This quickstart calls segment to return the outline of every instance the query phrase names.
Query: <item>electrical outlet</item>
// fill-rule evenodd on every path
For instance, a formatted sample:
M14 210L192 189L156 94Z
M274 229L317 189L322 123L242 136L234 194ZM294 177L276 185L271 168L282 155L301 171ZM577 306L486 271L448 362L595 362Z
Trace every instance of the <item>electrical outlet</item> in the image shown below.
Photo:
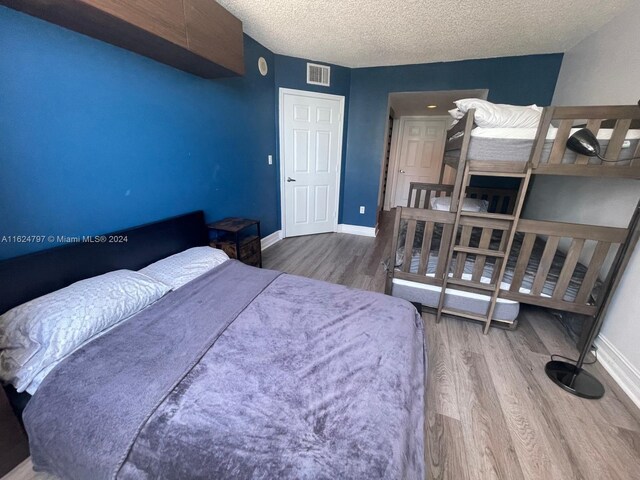
M272 155L268 155L268 165L272 165L273 163L273 157Z
M360 206L359 211L360 214L364 214L365 212L365 206Z

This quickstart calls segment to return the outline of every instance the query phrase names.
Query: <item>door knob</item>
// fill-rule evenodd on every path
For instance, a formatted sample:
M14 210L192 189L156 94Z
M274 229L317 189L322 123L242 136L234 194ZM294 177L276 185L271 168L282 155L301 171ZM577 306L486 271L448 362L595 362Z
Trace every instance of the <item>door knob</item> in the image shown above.
M289 182L295 182L296 180L289 177L288 176L286 181Z
M401 170L398 171L401 173L407 173L405 171L401 169Z

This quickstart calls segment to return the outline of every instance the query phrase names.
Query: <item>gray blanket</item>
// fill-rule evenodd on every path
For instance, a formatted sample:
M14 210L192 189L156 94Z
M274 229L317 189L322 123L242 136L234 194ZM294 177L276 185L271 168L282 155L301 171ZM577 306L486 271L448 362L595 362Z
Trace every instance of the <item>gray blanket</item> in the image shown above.
M232 260L178 290L86 346L56 367L40 386L24 413L35 468L68 478L424 478L423 439L424 340L421 319L410 304L391 297L249 267Z

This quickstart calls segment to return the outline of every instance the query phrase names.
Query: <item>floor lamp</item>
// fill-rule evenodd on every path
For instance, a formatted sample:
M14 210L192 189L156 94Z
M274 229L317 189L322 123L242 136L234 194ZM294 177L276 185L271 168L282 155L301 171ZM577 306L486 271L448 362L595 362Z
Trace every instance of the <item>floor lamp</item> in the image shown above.
M603 294L600 305L576 364L560 361L551 361L546 364L545 369L546 374L552 381L565 390L577 396L590 399L599 399L604 395L605 391L604 387L598 379L583 369L583 365L587 354L600 330L612 294L619 281L619 275L615 275L613 279L609 281ZM624 243L620 246L610 271L616 273L622 271L627 264L632 251L638 240L639 232L640 200L636 207L629 225L627 238ZM586 128L577 131L567 141L567 148L579 154L591 157L596 156L604 161L608 161L600 156L600 145L594 134Z

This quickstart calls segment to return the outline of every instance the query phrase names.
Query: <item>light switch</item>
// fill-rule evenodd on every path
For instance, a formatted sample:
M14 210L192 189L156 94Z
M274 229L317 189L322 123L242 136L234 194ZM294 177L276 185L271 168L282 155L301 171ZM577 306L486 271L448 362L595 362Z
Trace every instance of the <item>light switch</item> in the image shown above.
M268 165L272 165L273 163L273 159L272 155L268 155Z

